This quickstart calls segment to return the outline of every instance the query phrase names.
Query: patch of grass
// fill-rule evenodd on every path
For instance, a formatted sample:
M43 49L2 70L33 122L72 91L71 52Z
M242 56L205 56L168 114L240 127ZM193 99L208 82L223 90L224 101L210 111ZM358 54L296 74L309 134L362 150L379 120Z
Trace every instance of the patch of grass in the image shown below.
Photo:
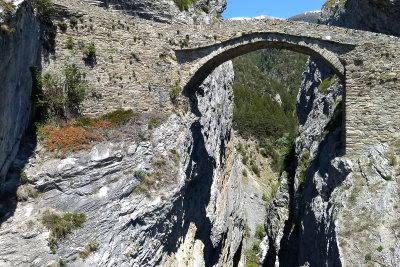
M85 250L81 251L78 252L78 255L83 259L85 259L89 257L90 253L94 252L98 250L98 246L94 241L90 241L85 248Z
M382 252L383 248L382 246L379 246L376 250L380 252Z
M83 213L79 214L73 213L68 212L61 215L59 215L48 210L43 213L42 220L43 224L50 230L50 236L47 241L48 241L48 245L53 253L55 252L59 239L63 238L67 235L71 233L73 230L83 226L84 222L86 222L86 215Z
M306 180L306 173L311 163L310 159L309 161L310 156L310 152L307 151L301 155L299 162L299 169L300 167L299 176L299 185L300 187L303 186Z
M103 120L108 121L114 126L120 126L127 122L134 114L132 109L124 110L120 109L104 115L100 117L102 121Z
M387 181L388 181L392 180L392 176L391 175L387 175L387 176L383 178Z
M147 175L146 172L145 172L141 170L137 171L134 172L134 176L141 181L145 179L146 175Z
M349 201L351 204L355 204L357 201L357 199L361 190L361 188L359 187L354 187L349 197Z
M248 175L247 170L245 169L243 169L242 172L243 177L247 177Z
M166 160L162 158L161 159L157 159L153 161L152 165L157 168L159 168L166 165Z
M148 196L148 192L155 183L158 175L156 174L158 173L154 174L146 173L148 174L140 174L140 176L138 178L140 177L140 182L138 186L132 191L131 195L133 195L138 193L145 192Z
M395 166L397 163L396 157L393 153L389 155L389 163L391 166Z
M151 130L153 129L158 120L157 119L152 117L152 119L151 117L148 123L148 129Z
M18 201L26 201L30 199L31 198L35 198L39 196L39 192L36 189L29 185L25 184L19 186L16 192L16 194Z
M115 183L119 181L119 178L114 178L111 182L111 183Z
M251 167L253 172L259 177L260 177L260 171L259 167L255 164L254 163Z
M244 236L246 237L250 237L250 229L247 223L246 222L245 227Z

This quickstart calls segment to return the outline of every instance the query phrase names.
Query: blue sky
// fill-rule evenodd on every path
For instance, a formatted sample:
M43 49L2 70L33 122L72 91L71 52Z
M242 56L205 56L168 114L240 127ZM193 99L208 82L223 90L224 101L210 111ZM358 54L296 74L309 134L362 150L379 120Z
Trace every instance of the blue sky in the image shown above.
M308 11L320 10L322 6L326 0L308 0L304 1L298 0L227 0L227 8L222 15L226 19L234 17L253 17L261 15L267 15L275 17L286 18Z

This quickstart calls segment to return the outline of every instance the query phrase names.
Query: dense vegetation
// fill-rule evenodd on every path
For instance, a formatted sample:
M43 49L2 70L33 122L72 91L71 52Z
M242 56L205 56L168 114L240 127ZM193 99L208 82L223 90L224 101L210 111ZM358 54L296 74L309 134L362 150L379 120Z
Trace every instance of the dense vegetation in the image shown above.
M271 159L270 163L273 170L279 173L284 170L286 159L290 159L291 154L297 132L296 98L302 79L302 73L308 56L289 51L270 49L256 51L234 59L233 61L235 76L233 88L235 97L234 104L234 127L242 137L254 139L259 143L258 152ZM259 250L259 244L265 233L264 226L258 225L254 238L248 236L251 246L245 251L247 267L259 265L257 254ZM242 163L248 167L254 174L260 177L260 170L247 151L246 146L239 143L237 149L242 157ZM268 200L269 196L265 195L263 199ZM247 171L242 174L247 177ZM308 161L304 160L304 166ZM330 80L325 82L330 83ZM276 191L276 188L271 191Z
M267 50L259 50L237 58L233 60L235 75L235 79L233 87L235 96L234 111L234 128L238 131L240 135L246 138L254 138L259 141L261 149L261 153L273 159L272 164L273 169L278 172L282 170L283 166L284 155L288 153L293 144L297 128L297 117L295 113L295 108L297 93L301 83L302 73L307 56L289 51L269 49ZM282 103L280 104L274 98L278 93Z

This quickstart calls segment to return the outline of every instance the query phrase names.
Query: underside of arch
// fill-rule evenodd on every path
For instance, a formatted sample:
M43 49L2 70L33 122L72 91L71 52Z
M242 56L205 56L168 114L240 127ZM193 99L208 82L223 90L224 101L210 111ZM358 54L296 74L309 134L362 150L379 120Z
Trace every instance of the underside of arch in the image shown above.
M355 48L353 46L340 44L334 42L306 37L288 35L273 33L254 33L229 40L225 42L210 46L200 48L183 50L176 51L176 55L179 63L183 65L190 64L189 72L182 82L185 93L193 93L213 70L221 64L234 58L256 50L269 48L284 49L310 55L331 68L334 73L344 81L345 75L345 68L344 63L340 61L338 54L345 53Z

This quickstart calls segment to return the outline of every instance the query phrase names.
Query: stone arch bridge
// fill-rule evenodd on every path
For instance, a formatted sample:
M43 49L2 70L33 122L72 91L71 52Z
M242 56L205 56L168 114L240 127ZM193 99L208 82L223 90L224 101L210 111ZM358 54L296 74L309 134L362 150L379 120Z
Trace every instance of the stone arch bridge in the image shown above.
M358 155L366 146L381 142L392 142L400 136L400 39L392 36L343 28L274 19L253 19L249 20L233 20L207 26L194 26L186 32L186 41L181 42L181 48L175 49L176 58L179 64L180 74L180 83L187 93L192 93L211 72L220 64L237 56L256 50L266 48L278 48L291 50L310 55L329 66L340 78L345 86L344 104L345 108L345 139L346 155L350 157Z
M60 13L60 19L67 19L71 16L79 17L82 25L65 33L58 30L55 55L58 60L44 68L44 72L63 68L63 59L73 59L87 69L87 78L96 89L99 96L94 103L87 103L84 112L88 115L96 115L110 109L134 107L137 112L148 110L149 105L157 109L170 110L170 105L166 104L165 97L169 92L171 86L178 82L186 94L193 93L205 78L220 64L237 56L262 48L279 48L292 50L310 55L329 66L341 79L346 88L344 97L345 113L345 144L347 156L359 154L364 148L373 143L393 141L400 137L400 38L375 33L301 22L294 22L278 19L265 19L231 20L204 25L170 24L160 23L128 16L77 2L75 6L64 7ZM81 43L92 42L96 44L96 66L86 67L65 44L70 37ZM91 29L87 26L92 23L97 26Z

